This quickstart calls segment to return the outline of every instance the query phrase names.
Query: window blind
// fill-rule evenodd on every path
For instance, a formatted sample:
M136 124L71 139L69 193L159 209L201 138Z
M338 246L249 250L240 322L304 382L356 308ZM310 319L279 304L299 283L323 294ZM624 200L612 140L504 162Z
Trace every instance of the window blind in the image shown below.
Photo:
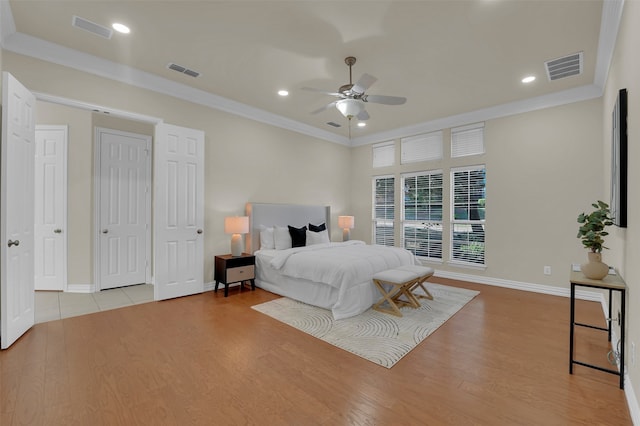
M394 233L395 221L395 189L394 191L395 179L393 176L382 176L373 178L373 229L374 243L380 245L393 246L395 243Z
M412 252L417 256L440 260L442 259L443 204L443 175L442 170L404 174L402 184L404 193L402 201L403 220L402 229L403 247Z
M480 123L451 129L451 158L482 154L485 152L484 141L484 123Z
M452 218L451 225L451 260L466 263L481 265L485 265L485 223L486 201L486 178L485 165L451 169L452 194L451 198L452 202L451 211Z
M385 142L373 145L373 162L372 167L376 168L383 167L392 166L395 161L395 145L393 141L389 142Z
M418 135L401 139L401 164L405 164L424 161L429 161L442 159L443 155L443 135L442 131L438 131L427 134Z

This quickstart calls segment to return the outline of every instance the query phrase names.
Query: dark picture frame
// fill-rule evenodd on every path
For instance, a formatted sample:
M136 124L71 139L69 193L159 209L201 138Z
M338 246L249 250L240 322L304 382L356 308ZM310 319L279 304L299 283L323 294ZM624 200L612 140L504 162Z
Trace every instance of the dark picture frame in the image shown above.
M620 89L615 104L612 115L612 147L611 170L611 183L610 206L612 220L617 227L627 227L627 171L628 151L627 128L627 89Z

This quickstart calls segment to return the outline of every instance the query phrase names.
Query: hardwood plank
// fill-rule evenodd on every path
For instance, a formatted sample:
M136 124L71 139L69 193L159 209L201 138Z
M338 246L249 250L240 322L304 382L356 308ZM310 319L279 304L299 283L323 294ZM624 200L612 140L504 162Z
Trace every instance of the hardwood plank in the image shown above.
M437 282L481 291L477 297L389 370L314 338L251 309L253 305L279 297L264 291L232 291L226 299L220 291L38 324L9 349L0 353L0 424L14 424L51 425L173 424L374 425L419 424L457 425L462 424L493 425L631 424L624 393L618 387L618 377L576 365L573 376L568 373L569 299L443 279L431 279ZM587 361L607 366L606 354L610 349L605 332L579 330L576 337L576 351ZM599 303L578 301L579 321L605 325Z

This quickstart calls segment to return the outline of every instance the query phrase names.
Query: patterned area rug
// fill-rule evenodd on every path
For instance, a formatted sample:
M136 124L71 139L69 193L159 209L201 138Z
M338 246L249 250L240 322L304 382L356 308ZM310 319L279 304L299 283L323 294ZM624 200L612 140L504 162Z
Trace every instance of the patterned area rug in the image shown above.
M390 368L474 298L480 292L430 283L426 283L429 291L434 296L434 300L420 299L422 306L418 309L407 307L400 308L404 317L397 317L370 309L357 316L335 321L330 311L286 298L282 298L251 307L254 309L311 335L382 366Z

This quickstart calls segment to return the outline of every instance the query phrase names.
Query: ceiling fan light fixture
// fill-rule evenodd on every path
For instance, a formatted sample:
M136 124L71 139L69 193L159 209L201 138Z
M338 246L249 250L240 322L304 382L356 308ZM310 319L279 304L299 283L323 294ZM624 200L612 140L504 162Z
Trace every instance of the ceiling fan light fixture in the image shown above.
M336 107L344 117L350 119L358 115L364 110L364 106L362 102L358 100L354 99L343 99L336 102Z

